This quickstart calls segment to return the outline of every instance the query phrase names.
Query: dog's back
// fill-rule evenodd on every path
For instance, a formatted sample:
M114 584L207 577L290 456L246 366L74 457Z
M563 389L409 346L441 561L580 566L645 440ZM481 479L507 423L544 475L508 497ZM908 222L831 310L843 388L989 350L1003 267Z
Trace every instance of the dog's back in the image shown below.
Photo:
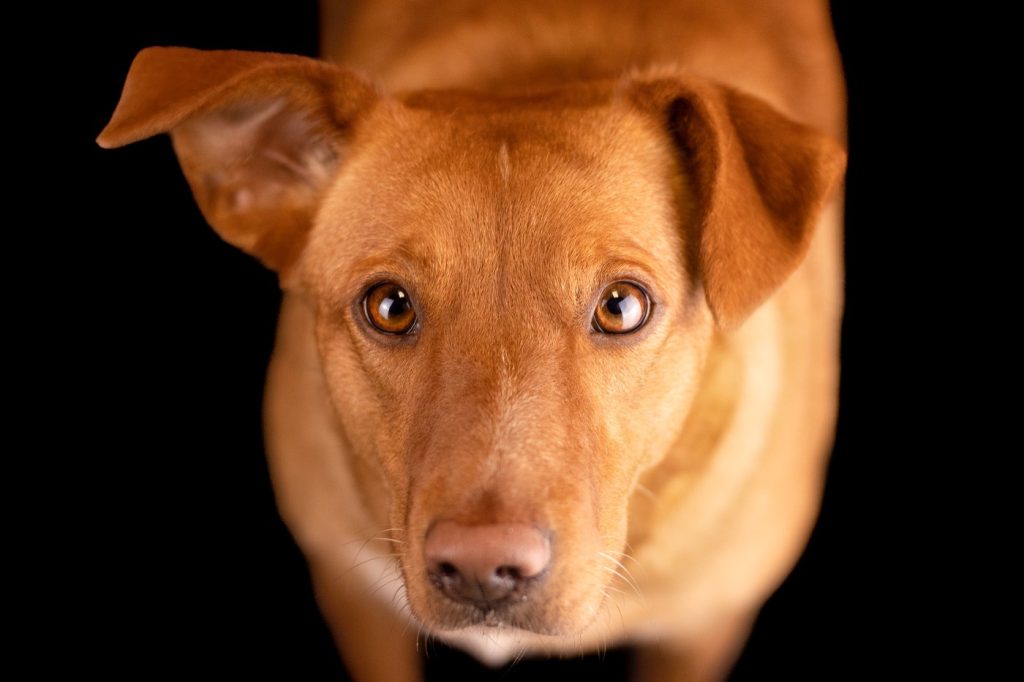
M597 0L574 2L547 2L543 0L464 0L414 3L392 0L343 3L326 0L322 3L321 50L324 58L367 72L392 91L431 88L464 88L489 91L513 91L623 75L631 68L644 69L662 66L687 69L711 79L731 84L766 100L790 116L841 139L845 128L845 104L839 55L833 38L827 2L816 0L752 0L708 1Z

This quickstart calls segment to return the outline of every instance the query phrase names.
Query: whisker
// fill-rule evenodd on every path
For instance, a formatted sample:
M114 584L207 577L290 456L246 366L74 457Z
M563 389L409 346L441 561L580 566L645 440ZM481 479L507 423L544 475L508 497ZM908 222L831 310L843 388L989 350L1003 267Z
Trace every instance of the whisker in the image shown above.
M382 589L389 586L402 579L402 575L398 575L390 578L390 579L378 586L369 593L370 598L374 596Z
M660 506L660 501L655 493L641 483L637 483L635 487L638 492L639 492L647 498L656 506Z
M378 531L378 534L395 532L402 533L404 532L404 529L396 527L392 528L388 528Z
M639 583L636 578L628 568L620 561L614 558L610 553L604 552L598 552L598 554L612 562L628 576L628 581L632 584L639 594Z
M379 560L396 559L400 558L399 554L390 553L377 556L370 557L350 566L343 575L346 575L353 570L370 562Z
M601 568L619 578L633 589L637 596L643 599L643 595L640 590L639 586L630 578L612 566L601 566Z
M633 562L634 568L642 573L645 579L649 576L644 565L630 552L634 551L627 541L625 545L627 551L616 552L610 551L605 553L607 554L616 555L625 561L627 560Z
M604 585L604 590L611 591L623 596L627 595L627 592L612 585ZM611 596L606 594L605 596Z

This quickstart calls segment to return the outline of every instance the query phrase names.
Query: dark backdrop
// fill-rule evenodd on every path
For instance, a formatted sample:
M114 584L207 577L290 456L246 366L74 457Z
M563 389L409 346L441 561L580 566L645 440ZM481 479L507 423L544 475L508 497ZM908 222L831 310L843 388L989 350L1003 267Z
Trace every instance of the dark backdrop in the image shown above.
M86 163L60 180L69 188L48 197L42 213L61 216L59 250L88 273L61 293L59 325L76 370L65 400L78 419L74 441L85 445L67 472L82 479L80 514L70 513L67 523L82 540L75 551L78 634L90 636L85 663L107 672L146 676L153 673L257 675L290 679L331 680L344 674L314 603L303 560L276 514L261 444L260 413L264 370L271 350L279 295L274 276L215 236L197 211L166 137L110 152L91 144L116 103L130 60L139 49L154 44L316 54L316 5L308 0L267 12L256 3L185 1L112 9L80 8L66 19L71 38L56 92L66 110L73 154ZM875 274L887 264L869 246L875 200L864 189L885 161L873 141L881 128L874 118L878 90L869 85L878 74L876 17L858 14L857 2L837 0L833 9L850 92L850 162L847 180L847 313L844 327L841 414L822 512L807 551L788 580L766 605L733 679L817 678L876 669L887 626L860 627L881 605L875 589L883 559L875 535L881 493L876 487L879 464L894 452L875 447L874 437L889 416L885 397L876 395L878 346L871 309L879 291ZM629 653L611 651L605 659L541 665L528 662L490 676L505 680L528 679L539 672L587 671L588 679L620 679ZM427 665L433 679L451 679L455 671L485 674L461 654L436 646Z

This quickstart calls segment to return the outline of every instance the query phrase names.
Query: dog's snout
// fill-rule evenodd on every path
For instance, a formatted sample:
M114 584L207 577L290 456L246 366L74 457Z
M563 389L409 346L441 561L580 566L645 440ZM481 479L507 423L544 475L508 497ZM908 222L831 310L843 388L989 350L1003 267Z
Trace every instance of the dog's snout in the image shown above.
M430 580L449 597L455 601L489 607L508 600L526 597L530 586L543 574L550 561L550 544L546 535L536 527L521 523L466 525L445 519L434 524L427 535L424 547L424 555Z

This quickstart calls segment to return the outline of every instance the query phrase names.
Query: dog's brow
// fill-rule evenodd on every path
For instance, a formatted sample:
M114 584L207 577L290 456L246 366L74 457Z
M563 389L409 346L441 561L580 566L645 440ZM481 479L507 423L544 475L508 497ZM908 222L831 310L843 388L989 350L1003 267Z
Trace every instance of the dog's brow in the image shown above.
M429 268L432 262L430 255L426 253L421 253L410 243L403 243L395 246L385 251L376 253L369 257L357 262L353 269L357 271L392 270L397 270L397 274L412 272L419 272Z
M650 273L651 265L661 262L651 250L632 240L627 239L603 243L599 252L595 254L595 260L599 260L601 271L625 268Z

